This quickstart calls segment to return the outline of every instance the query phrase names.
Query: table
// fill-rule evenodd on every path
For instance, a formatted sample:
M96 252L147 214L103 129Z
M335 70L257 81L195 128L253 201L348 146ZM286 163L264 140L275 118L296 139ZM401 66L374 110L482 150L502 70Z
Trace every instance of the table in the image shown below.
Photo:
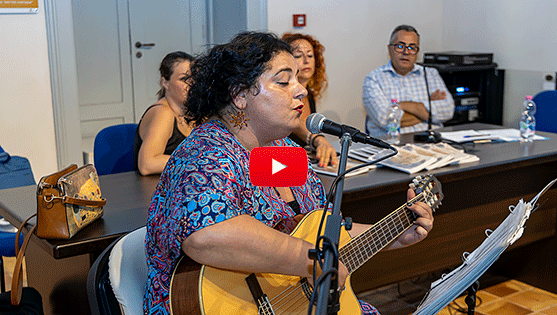
M375 223L404 203L409 181L416 175L432 173L440 180L445 196L443 203L434 215L434 229L425 240L413 246L403 249L379 253L354 273L352 277L352 286L355 292L361 292L430 272L453 268L462 263L461 255L465 252L472 252L485 238L485 229L494 229L509 213L508 206L516 204L521 197L528 201L548 183L557 177L557 134L537 132L552 139L527 143L517 142L477 144L471 153L480 157L479 162L437 169L430 172L422 172L411 175L383 168L345 179L342 207L343 215L352 217L354 222ZM536 286L557 293L557 276L548 268L554 268L557 261L556 229L557 225L557 187L553 187L543 198L543 204L532 215L527 223L523 237L508 249L509 253L521 248L525 250L506 259L500 259L509 262L499 266L498 272L512 276ZM445 131L472 129L480 130L500 127L478 123L447 127ZM530 259L537 250L523 245L534 244L539 248L543 248L544 255L538 254L539 260ZM401 135L401 143L412 142L412 135ZM333 177L323 178L324 186L329 187Z
M99 176L102 194L107 200L103 217L81 231L69 240L46 240L33 236L26 251L26 266L28 281L28 285L34 287L42 294L45 314L90 314L87 296L86 282L89 269L98 255L115 240L128 232L145 225L151 197L158 182L158 176L142 176L134 172ZM36 185L0 190L0 214L15 226L19 226L25 219L36 212ZM30 222L33 226L36 222L34 217Z
M352 279L354 291L360 292L432 271L453 267L461 263L461 253L471 251L483 241L485 228L494 228L506 217L509 205L514 205L521 198L528 200L557 176L557 138L554 134L538 132L552 140L529 143L512 142L476 145L473 153L481 157L479 162L442 168L432 172L442 183L445 199L436 214L434 228L427 239L416 245L403 249L380 253L354 273ZM60 241L50 241L33 237L27 252L27 271L29 284L41 292L45 306L45 314L89 314L86 290L86 279L89 268L99 253L118 237L145 224L151 195L158 181L158 176L143 177L133 172L109 175L100 176L101 190L108 201L103 218L80 232L72 240ZM352 217L355 222L374 223L404 203L408 183L415 176L384 168L379 168L368 173L347 178L345 182L342 206L343 215ZM552 189L547 193L547 201L533 214L521 239L510 248L528 248L527 244L555 240L557 215L557 189ZM16 226L36 211L35 186L27 186L0 191L0 215ZM490 125L476 123L449 127L445 130L498 128ZM321 176L326 189L330 186L333 177ZM545 281L556 283L557 278L546 274ZM400 139L404 142L412 142L411 135L403 135ZM557 288L538 286L557 293ZM537 269L525 262L524 268ZM550 248L552 243L543 243Z

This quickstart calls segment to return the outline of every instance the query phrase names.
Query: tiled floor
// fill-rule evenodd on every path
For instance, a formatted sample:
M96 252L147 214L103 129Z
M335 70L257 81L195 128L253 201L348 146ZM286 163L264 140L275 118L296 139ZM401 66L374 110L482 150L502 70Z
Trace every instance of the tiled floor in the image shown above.
M503 278L487 274L480 278L480 289L477 293L475 315L557 315L557 294L542 290L516 280ZM415 279L384 287L359 295L359 298L374 305L383 315L409 315L415 311L431 282L439 278L432 276L425 278ZM446 315L467 314L467 306L464 301L465 294L452 302L437 314Z
M11 287L12 277L15 262L16 258L14 257L3 257L4 267L4 272L6 284L6 290L9 291ZM23 286L27 286L27 282L25 270L25 258L23 261Z
M516 280L504 278L487 273L479 279L480 283L480 289L477 293L477 299L475 315L557 315L557 294L546 291ZM431 283L439 278L439 273L379 288L359 295L360 299L372 304L384 315L410 315L415 311ZM446 315L467 314L467 306L462 295L437 314ZM4 263L7 291L11 286L12 272L16 257L4 257ZM28 285L24 272L24 286Z

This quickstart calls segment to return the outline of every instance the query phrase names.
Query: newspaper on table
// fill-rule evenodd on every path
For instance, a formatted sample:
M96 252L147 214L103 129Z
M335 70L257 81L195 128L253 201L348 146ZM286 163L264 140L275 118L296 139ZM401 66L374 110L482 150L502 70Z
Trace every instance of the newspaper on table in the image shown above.
M414 144L405 144L403 148L414 153L425 156L433 157L435 160L433 163L425 167L426 170L431 170L445 166L450 164L454 157L450 154L432 150L428 147L426 147Z
M446 143L440 142L442 143L428 144L421 144L420 146L427 149L444 154L451 155L453 158L449 165L470 163L479 161L479 157L475 155L466 153L462 150L457 149L450 145Z
M369 162L369 161L374 159L374 155L384 149L382 149L372 146L366 146L364 147L354 148L350 148L348 155L349 158L363 162Z
M399 153L392 157L379 163L381 165L412 174L424 170L430 171L444 166L476 162L480 160L476 155L465 153L464 151L457 149L446 143L436 143L434 144L407 144L403 146L396 146ZM372 160L376 160L391 153L391 150L381 149L371 146L366 146L357 148L350 148L348 157L361 162L368 162Z
M333 166L327 165L329 166L322 167L317 163L312 163L313 170L317 173L320 174L332 176L337 176L338 172L338 163ZM375 165L370 165L355 170L348 173L344 176L349 177L367 172L371 169L375 168ZM364 163L347 161L346 168L347 170L357 166Z
M410 174L418 172L425 169L428 166L436 162L436 158L432 156L427 156L416 153L403 147L397 147L398 153L394 156L388 159L381 161L379 164L405 172ZM393 151L385 149L374 155L373 159L378 159L383 157L391 153Z
M509 206L511 212L507 217L494 231L486 230L486 238L482 244L471 253L463 253L463 264L458 267L451 272L442 276L439 280L433 282L430 289L418 307L414 315L423 315L436 314L468 288L493 264L507 247L511 245L522 236L524 229L524 225L538 200L557 180L557 178L548 184L544 189L529 202L526 203L521 199L516 206Z

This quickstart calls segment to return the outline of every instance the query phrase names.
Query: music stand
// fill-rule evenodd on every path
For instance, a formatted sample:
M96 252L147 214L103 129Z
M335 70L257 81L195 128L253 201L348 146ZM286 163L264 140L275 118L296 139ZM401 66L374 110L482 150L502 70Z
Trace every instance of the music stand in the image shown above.
M448 274L443 275L440 279L432 283L431 287L413 315L421 315L436 314L443 308L474 284L483 273L495 262L505 249L521 237L524 229L524 225L540 196L548 190L557 180L557 178L548 184L540 193L533 198L530 202L526 203L521 199L517 205L508 207L511 212L503 222L494 231L486 230L487 237L482 244L471 253L463 253L463 264Z

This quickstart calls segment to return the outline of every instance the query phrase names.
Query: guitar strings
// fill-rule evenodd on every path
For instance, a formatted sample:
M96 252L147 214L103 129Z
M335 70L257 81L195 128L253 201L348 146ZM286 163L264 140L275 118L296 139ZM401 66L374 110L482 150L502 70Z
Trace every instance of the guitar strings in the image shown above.
M339 249L342 258L347 258L348 262L342 261L348 265L358 266L349 268L350 272L356 269L368 259L362 256L361 251L356 250L357 246L365 249L369 259L370 255L367 251L369 247L363 246L363 243L369 244L371 239L379 240L382 243L380 247L375 246L375 253L372 249L371 255L375 254L390 242L388 239L393 240L414 224L410 219L411 212L407 211L399 211L399 208L377 224L388 226L393 225L397 228L398 233L393 234L391 229L386 229L390 236L389 238L384 230L378 229L372 233L364 233L363 237L356 237L350 244L350 246L346 246ZM296 310L307 305L309 301L301 288L308 283L299 282L294 286L290 286L268 301L270 305L274 305L275 311L283 310L288 311ZM431 192L424 192L411 201L422 201L428 203L435 197ZM270 306L265 309L263 314L274 314L273 310ZM295 294L295 299L286 299ZM405 208L405 210L410 210L404 205L400 208ZM394 221L398 218L398 223ZM355 264L354 259L358 259ZM297 291L302 291L299 295Z
M352 251L356 248L360 248L365 244L369 244L369 233L364 232L361 235L354 238L352 242L346 246L343 247L339 250L342 252L348 252ZM393 221L392 217L396 214L404 216L406 216L406 212L402 212L398 209L392 213L383 220L382 220L368 230L369 231L375 229L379 226L384 225L385 221L389 220ZM400 221L400 216L399 219Z
M298 282L299 284L295 286L291 286L273 298L271 300L274 305L275 310L277 311L281 310L283 312L290 310L294 307L294 310L298 309L301 307L307 306L307 303L303 303L308 301L302 289L303 285ZM296 294L292 299L286 299L293 295ZM299 293L298 290L300 290L302 294L297 294L295 293ZM278 301L274 301L278 299Z
M299 281L298 284L294 286L290 286L272 298L270 300L273 305L280 305L275 307L277 309L281 308L285 303L283 303L285 299L297 293L296 291L301 290L303 285ZM303 289L302 292L303 294ZM288 301L285 302L287 303Z
M306 297L302 295L298 295L296 299L294 300L289 301L292 302L291 305L283 305L282 307L278 307L276 308L282 312L276 314L285 314L286 312L291 313L300 309L304 309L305 311L309 305L307 298Z
M391 241L393 240L401 234L413 224L409 217L410 213L407 211L399 211L399 208L365 232L353 239L351 243L339 249L342 261L346 265L350 272L356 269L360 266L372 256L388 244L388 237L384 230L377 229L377 227L393 225L399 229L398 233L393 235L390 229L386 230L389 232ZM412 201L427 201L426 197L421 194ZM362 256L362 247L367 255L366 258ZM372 248L371 253L367 251L371 249L370 244L375 248L375 252ZM377 241L381 243L380 246L376 246ZM401 208L407 209L404 204ZM406 222L407 226L405 226L404 218ZM399 223L394 221L398 219ZM369 240L376 240L374 242ZM372 230L377 230L372 232Z

